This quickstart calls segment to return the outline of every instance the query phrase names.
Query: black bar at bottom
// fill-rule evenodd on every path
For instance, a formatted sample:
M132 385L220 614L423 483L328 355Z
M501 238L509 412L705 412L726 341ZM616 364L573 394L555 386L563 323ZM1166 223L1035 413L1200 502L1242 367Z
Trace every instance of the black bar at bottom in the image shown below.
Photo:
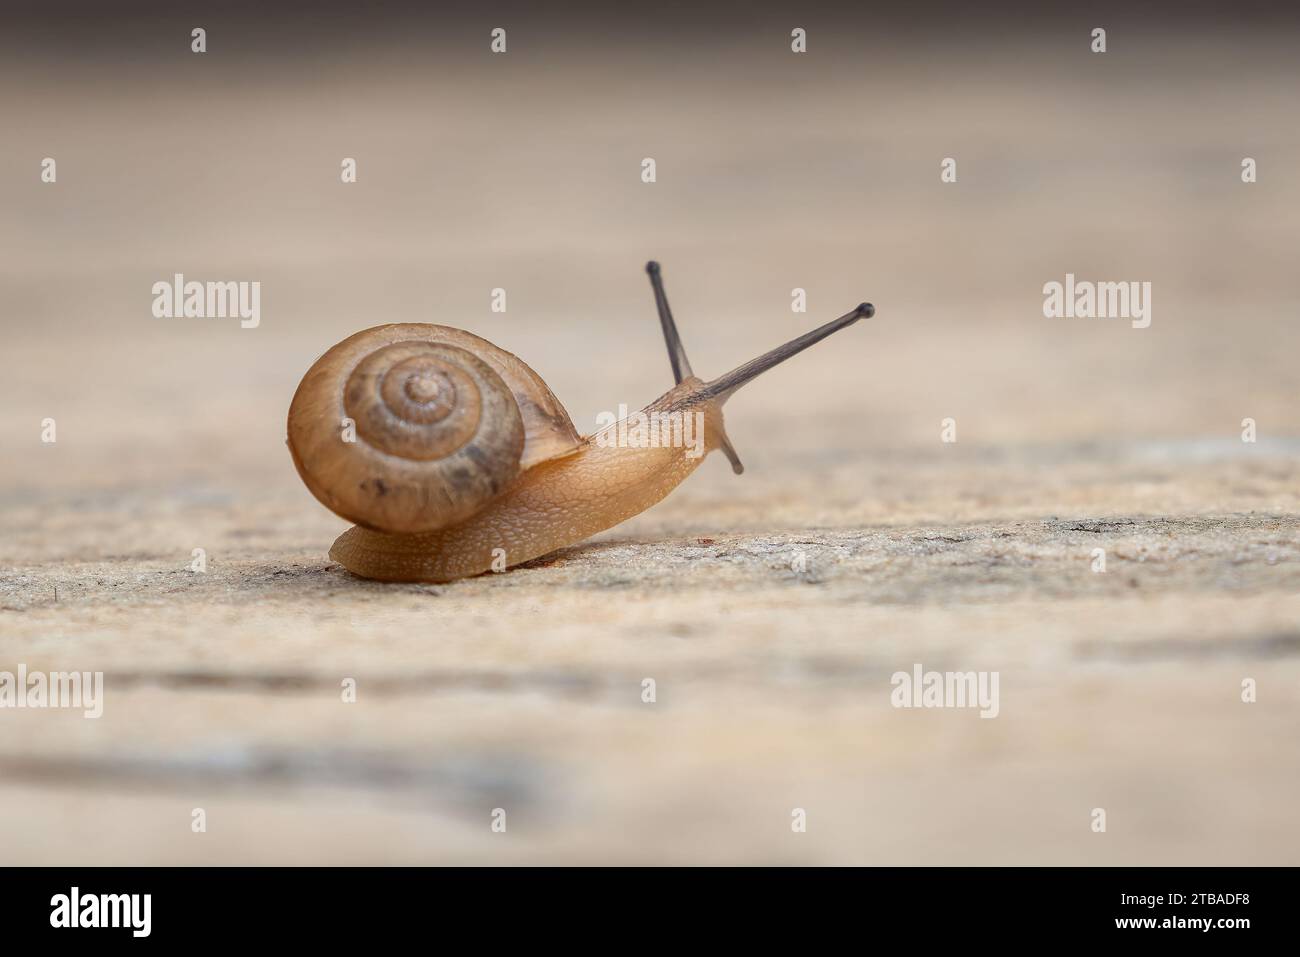
M0 923L5 944L75 945L141 940L212 945L283 941L296 947L420 939L434 946L498 945L513 935L537 947L584 941L615 951L721 939L732 949L744 940L810 942L847 933L855 940L910 938L922 953L938 943L977 946L1009 942L1127 940L1139 945L1207 940L1221 946L1279 938L1290 928L1292 870L1264 868L1057 868L621 869L592 873L592 869L244 868L12 868L0 871Z

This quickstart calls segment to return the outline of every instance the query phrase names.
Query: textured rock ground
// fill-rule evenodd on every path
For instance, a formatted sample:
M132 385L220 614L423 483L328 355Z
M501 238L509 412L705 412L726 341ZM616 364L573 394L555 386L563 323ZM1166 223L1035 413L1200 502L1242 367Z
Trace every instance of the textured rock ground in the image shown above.
M883 49L867 66L840 37L801 75L741 44L724 71L713 60L585 53L558 66L535 50L494 71L405 48L343 56L175 64L164 87L144 68L46 63L29 52L0 61L0 112L12 117L1 179L6 377L0 419L0 668L103 670L107 697L99 721L64 711L0 711L0 861L21 863L378 862L1293 863L1300 852L1300 528L1297 297L1291 285L1300 196L1294 177L1235 178L1245 149L1271 171L1300 165L1291 52L1256 38L1217 41L1210 74L1196 37L1131 37L1105 73L1033 44L994 58L945 50L942 84L916 51ZM283 446L284 411L300 374L330 344L374 322L424 319L464 326L529 360L588 431L599 411L653 399L670 381L641 263L658 257L697 372L715 374L868 297L879 315L761 380L727 407L730 432L749 469L741 479L713 459L660 507L590 542L512 572L444 586L383 586L350 578L324 556L342 527L301 488ZM1155 282L1153 326L1043 319L1041 285L1066 273ZM262 326L152 318L149 284L174 273L264 282ZM892 708L890 676L920 663L927 669L999 672L1000 714ZM39 184L27 156L58 155L58 187ZM257 149L212 152L217 129L237 129ZM956 152L963 176L951 190L937 183L938 159ZM643 187L636 170L647 151L660 158L660 182ZM356 187L337 183L343 155L361 158ZM487 311L490 288L510 292L505 316ZM810 313L789 313L794 286L809 290ZM166 115L168 151L144 147ZM44 417L57 418L58 443L40 443ZM507 833L490 831L492 809L507 810ZM1107 809L1107 833L1090 830L1093 808ZM207 572L190 572L192 549L206 549ZM793 808L807 810L807 833L791 832ZM207 811L207 833L191 832L192 809ZM1240 441L1245 417L1257 421L1258 442ZM956 419L957 443L939 441L946 417Z

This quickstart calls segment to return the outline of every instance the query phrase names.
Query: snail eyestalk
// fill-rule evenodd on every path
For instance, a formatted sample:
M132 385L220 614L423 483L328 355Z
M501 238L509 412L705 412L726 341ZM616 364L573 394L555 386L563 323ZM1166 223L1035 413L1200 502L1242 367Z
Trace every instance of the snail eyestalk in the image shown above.
M656 261L649 261L646 266L646 270L649 275L676 383L681 383L684 378L691 377L693 373L673 317L662 282L660 266Z
M766 371L862 318L874 316L874 305L863 302L850 312L772 350L705 384L702 392L722 404L741 387Z
M764 354L703 385L700 394L712 401L716 401L719 408L741 387L759 375L834 333L854 323L860 318L874 316L874 305L864 302L852 311ZM743 474L744 468L724 429L719 436L719 448L728 459L735 474Z

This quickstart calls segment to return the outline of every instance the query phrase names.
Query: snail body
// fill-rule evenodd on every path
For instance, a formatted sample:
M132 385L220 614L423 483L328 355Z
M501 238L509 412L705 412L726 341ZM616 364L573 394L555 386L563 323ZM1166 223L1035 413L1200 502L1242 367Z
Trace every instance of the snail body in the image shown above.
M743 469L725 433L721 405L743 384L777 363L875 310L867 304L708 383L692 374L664 296L658 266L650 263L650 274L677 384L639 414L693 415L702 426L702 444L630 445L615 441L623 423L615 423L587 438L579 437L566 411L539 376L517 357L468 332L438 325L406 323L381 326L358 333L327 351L306 374L290 406L287 441L295 464L308 489L328 508L358 524L337 539L329 555L357 576L386 581L445 582L523 563L584 539L640 513L663 499L715 449L724 450L737 474ZM355 442L341 437L339 422L354 422Z

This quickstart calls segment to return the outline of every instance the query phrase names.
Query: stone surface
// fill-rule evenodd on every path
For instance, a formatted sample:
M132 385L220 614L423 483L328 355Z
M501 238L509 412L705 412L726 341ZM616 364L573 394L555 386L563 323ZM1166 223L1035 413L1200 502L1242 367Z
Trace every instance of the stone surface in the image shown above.
M800 74L744 45L728 61L589 50L561 67L534 50L497 69L408 46L355 50L328 63L291 56L176 63L165 85L144 65L61 64L18 52L0 59L0 115L9 116L0 181L5 378L0 413L0 669L103 670L107 697L99 721L66 711L0 710L0 863L561 862L1295 864L1300 847L1300 483L1300 337L1292 263L1300 226L1300 133L1294 121L1294 51L1259 38L1216 38L1211 72L1195 37L1129 37L1103 76L1043 46L943 53L943 78L906 43L854 57L852 37L819 37L828 56ZM364 326L401 319L462 325L528 360L589 432L599 411L647 403L671 382L642 265L659 260L696 371L712 376L867 298L878 314L755 383L728 404L728 428L748 471L738 479L716 456L661 506L589 542L511 572L444 586L384 586L351 578L325 557L343 527L301 487L283 444L285 411L299 377L323 349ZM1154 281L1154 323L1043 319L1041 286L1065 275ZM149 285L173 275L263 282L262 324L152 318ZM1000 674L1000 714L892 708L891 675L923 668ZM58 187L42 186L28 168L50 151L60 159ZM1262 153L1260 184L1236 179L1244 149ZM638 161L652 148L661 181L639 184ZM939 159L960 157L959 184L938 183ZM358 184L338 183L340 157L359 157ZM809 314L790 314L791 288L808 289ZM493 287L509 290L507 314L488 312ZM42 418L56 418L58 443L40 443ZM227 129L249 149L213 150ZM1092 809L1107 809L1107 833L1090 831ZM507 810L508 832L491 833L492 809ZM807 833L791 832L792 809L807 810ZM193 548L206 550L207 572L189 571ZM202 807L208 832L191 833L191 809ZM939 441L946 417L956 419L957 443Z

